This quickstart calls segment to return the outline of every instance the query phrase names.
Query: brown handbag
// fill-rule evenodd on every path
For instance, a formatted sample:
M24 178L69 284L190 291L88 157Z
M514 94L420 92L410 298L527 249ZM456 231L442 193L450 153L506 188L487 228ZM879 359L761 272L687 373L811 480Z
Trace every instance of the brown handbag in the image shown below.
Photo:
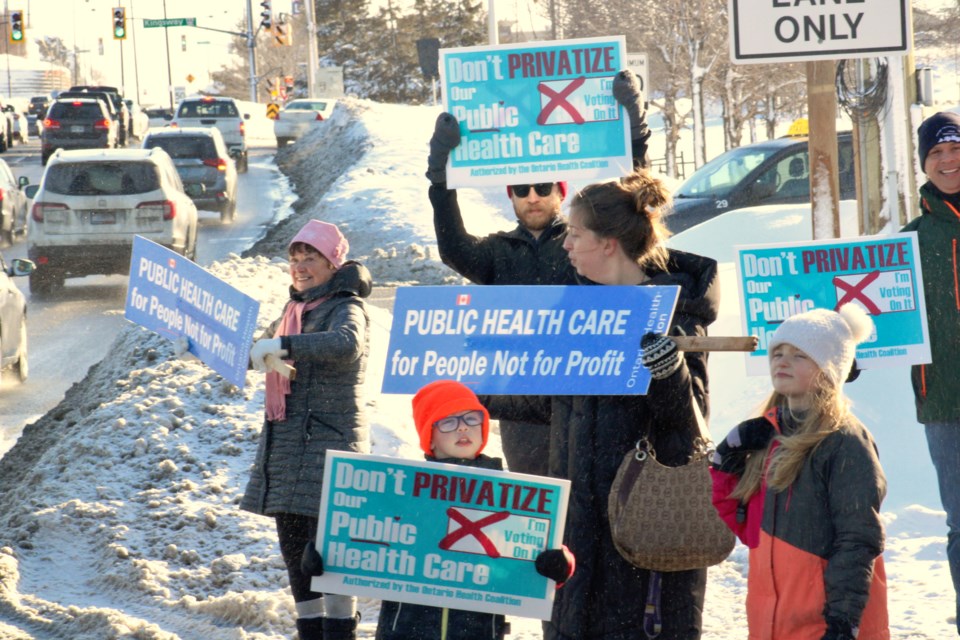
M735 535L720 518L711 502L712 483L709 471L709 443L700 437L696 442L696 449L687 465L667 468L658 462L653 448L644 437L637 444L635 449L626 454L614 480L608 499L608 513L613 541L620 554L633 565L644 569L669 572L703 568L720 563L732 552L735 544Z

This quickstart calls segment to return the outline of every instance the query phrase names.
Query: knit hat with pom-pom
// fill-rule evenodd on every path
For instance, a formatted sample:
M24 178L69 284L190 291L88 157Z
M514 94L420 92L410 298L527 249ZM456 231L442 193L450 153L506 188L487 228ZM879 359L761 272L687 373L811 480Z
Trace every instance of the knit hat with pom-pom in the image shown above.
M420 438L420 445L425 454L432 455L432 436L434 423L453 414L465 411L478 410L483 412L482 435L482 444L477 453L483 450L487 442L489 430L489 414L472 390L461 383L451 380L437 380L422 387L415 395L412 401L414 422Z
M874 327L873 321L859 305L846 303L838 312L826 309L815 309L789 317L775 331L767 347L768 354L772 354L777 346L784 343L792 345L809 355L835 386L839 386L847 377L853 365L857 346L872 334Z

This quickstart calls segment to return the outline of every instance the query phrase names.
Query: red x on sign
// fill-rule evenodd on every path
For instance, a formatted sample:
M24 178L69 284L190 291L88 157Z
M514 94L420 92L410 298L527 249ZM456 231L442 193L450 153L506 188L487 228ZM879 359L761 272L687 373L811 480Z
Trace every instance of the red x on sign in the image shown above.
M867 274L857 283L851 284L838 277L833 277L833 284L843 290L844 294L837 304L834 310L838 310L845 304L856 300L865 306L868 313L872 315L877 315L881 314L881 310L874 301L864 294L865 288L873 282L878 279L880 275L880 271L874 271Z
M561 108L567 112L575 124L584 124L584 119L582 115L567 99L574 91L584 84L586 79L583 76L572 80L562 91L555 91L542 82L538 84L538 90L543 94L548 97L550 101L542 109L537 119L538 125L544 125L552 112L557 108Z
M488 525L496 523L506 519L510 516L510 512L503 512L493 513L476 521L470 520L455 508L449 507L446 514L461 527L449 533L439 542L439 549L448 550L459 540L467 536L473 536L482 547L488 556L492 558L499 558L500 554L493 542L482 532L482 528Z

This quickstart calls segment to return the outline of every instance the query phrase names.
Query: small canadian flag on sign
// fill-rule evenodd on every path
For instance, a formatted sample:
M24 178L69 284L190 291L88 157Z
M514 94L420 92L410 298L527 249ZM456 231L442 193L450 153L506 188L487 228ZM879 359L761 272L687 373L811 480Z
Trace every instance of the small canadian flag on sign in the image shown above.
M470 294L462 293L463 294L458 294L456 304L459 305L469 305L471 298Z

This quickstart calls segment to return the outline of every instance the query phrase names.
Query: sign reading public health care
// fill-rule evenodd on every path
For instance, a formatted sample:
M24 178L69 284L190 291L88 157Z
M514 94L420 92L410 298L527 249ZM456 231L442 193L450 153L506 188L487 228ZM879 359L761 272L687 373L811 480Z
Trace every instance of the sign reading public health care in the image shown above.
M397 288L382 392L412 394L425 384L438 379L456 379L480 394L511 395L626 395L645 394L649 384L649 372L641 363L640 341L645 332L667 333L680 290L675 286L422 286Z
M592 181L623 176L632 170L629 123L625 110L615 100L612 91L614 76L626 66L625 39L614 37L447 49L440 49L440 69L445 110L455 116L460 125L461 142L450 155L446 179L451 188L551 182L566 180Z
M760 348L747 356L747 374L754 375L769 374L767 348L768 340L780 323L790 316L816 308L838 309L848 303L857 304L871 316L875 326L875 332L857 348L856 361L861 368L908 365L930 362L930 350L923 285L916 232L889 235L861 237L851 240L830 240L771 245L736 247L737 259L736 263L744 333L758 338Z
M316 546L324 560L324 575L311 579L313 592L362 596L390 601L550 620L555 585L535 570L535 559L542 550L561 547L569 493L569 481L434 462L408 460L327 450Z
M125 313L125 318L171 339L183 335L189 339L189 351L233 384L243 387L248 366L248 356L256 326L259 303L182 256L141 236L134 237Z
M761 63L872 57L908 53L911 41L908 0L832 0L828 2L800 0L729 0L731 60L735 63Z

